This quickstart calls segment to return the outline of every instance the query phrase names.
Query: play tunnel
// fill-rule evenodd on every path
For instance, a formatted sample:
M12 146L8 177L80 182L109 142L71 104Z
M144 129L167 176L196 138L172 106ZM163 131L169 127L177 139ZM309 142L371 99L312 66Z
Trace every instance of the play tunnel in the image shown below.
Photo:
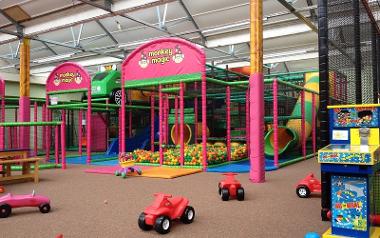
M195 143L195 139L194 137L195 133L194 132L194 125L190 125L185 123L184 126L184 143L187 144L191 143ZM180 126L178 123L178 130L176 129L176 125L172 125L171 130L171 139L174 145L175 143L176 145L180 143ZM197 135L200 136L202 135L202 123L198 123L197 126ZM207 138L209 135L209 129L207 126Z
M290 119L286 126L278 126L278 154L280 155L291 150L300 145L301 141L301 123L302 119ZM307 139L312 131L312 112L313 108L312 101L312 93L305 93L305 135ZM305 83L304 88L315 91L315 92L319 92L319 72L314 72L310 73L305 73ZM273 129L270 129L265 136L265 154L269 156L274 156L274 133ZM301 118L301 97L300 95L292 112L291 117ZM319 98L316 94L315 101L315 107L314 109L317 113L319 106Z

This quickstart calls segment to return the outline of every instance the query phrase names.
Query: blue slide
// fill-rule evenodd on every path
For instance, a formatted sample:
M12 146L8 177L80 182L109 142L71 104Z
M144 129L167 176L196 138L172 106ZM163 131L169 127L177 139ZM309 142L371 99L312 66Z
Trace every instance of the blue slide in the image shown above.
M135 136L130 138L126 139L126 152L131 152L135 150L136 149L144 149L149 150L150 148L150 138L151 128L152 127L148 126L142 132ZM114 138L116 139L113 139L108 148L106 155L118 155L119 151L119 138ZM155 129L155 140L159 139L158 138L158 133L159 121L157 116L156 118L154 127Z

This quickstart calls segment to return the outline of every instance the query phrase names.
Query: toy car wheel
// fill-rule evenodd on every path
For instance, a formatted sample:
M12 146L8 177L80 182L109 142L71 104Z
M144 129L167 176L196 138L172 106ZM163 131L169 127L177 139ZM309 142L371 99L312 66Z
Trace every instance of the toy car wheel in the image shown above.
M48 203L44 204L43 204L39 206L39 209L41 213L49 213L51 209L50 204L46 204Z
M115 176L120 176L122 174L118 171L115 171Z
M302 185L298 187L297 186L296 192L298 196L298 197L303 198L308 198L310 195L310 190L307 186L303 185Z
M122 171L121 176L124 180L127 176L127 173L123 172Z
M158 233L162 234L166 234L170 232L171 226L171 221L168 217L164 216L161 216L157 218L155 222L154 228Z
M218 193L221 197L221 192L222 188L221 190L221 185L222 184L218 183Z
M152 230L152 226L151 225L147 225L145 222L145 213L141 213L138 219L138 224L140 229L146 231L150 230L151 228Z
M6 218L10 215L12 210L11 206L7 204L4 204L0 206L0 218Z
M243 201L244 199L244 194L245 196L244 189L242 188L238 188L237 191L237 200L239 201Z
M180 219L183 223L188 224L192 223L194 219L195 215L195 211L193 207L189 206L187 206L182 215Z
M142 170L138 168L137 167L136 171L138 175L142 175Z
M227 189L222 189L220 195L222 200L224 201L228 201L229 199L230 193L229 195L229 190Z
M121 89L115 89L111 92L110 97L110 99L112 103L117 103L115 104L121 105L122 93Z

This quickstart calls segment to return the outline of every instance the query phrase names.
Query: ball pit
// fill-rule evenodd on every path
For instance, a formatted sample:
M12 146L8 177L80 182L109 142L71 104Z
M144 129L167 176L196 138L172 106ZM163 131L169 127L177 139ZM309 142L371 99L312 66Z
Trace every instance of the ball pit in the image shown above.
M153 152L139 149L119 157L120 165L124 161L132 159L137 163L159 164L159 152ZM207 144L207 165L215 165L223 163L227 161L227 149L225 143L219 142L213 144ZM184 166L202 166L202 144L192 144L185 146L184 155ZM164 152L164 158L163 165L170 166L180 166L180 149L178 145L177 147L173 148L166 149ZM247 154L246 145L234 142L235 143L231 143L231 161L238 161L247 158Z

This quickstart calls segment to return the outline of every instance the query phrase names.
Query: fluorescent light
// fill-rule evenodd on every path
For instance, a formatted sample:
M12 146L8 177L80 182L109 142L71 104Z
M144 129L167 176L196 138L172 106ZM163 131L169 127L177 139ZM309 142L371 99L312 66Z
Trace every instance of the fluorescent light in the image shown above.
M146 40L140 41L135 41L128 43L123 43L118 45L118 48L137 48L137 46L139 46L143 44L147 43L153 40L158 39L156 38L151 38Z
M68 58L74 55L76 53L70 53L66 54L60 55L55 55L50 57L42 58L33 60L34 63L42 63L58 60Z
M248 21L243 21L245 22L240 22L233 24L229 25L225 25L218 27L216 27L208 29L202 31L203 34L212 33L210 32L215 32L219 31L233 28L243 26L249 25L251 23Z
M264 64L279 63L292 61L296 61L309 59L318 58L318 52L313 52L309 53L295 55L285 56L274 58L268 59L264 59Z
M303 33L312 31L311 30L308 26L307 26L303 24L298 24L296 25L288 26L271 29L268 29L263 31L263 39L269 39L278 37L291 35ZM242 33L230 35L226 37L214 39L211 39L207 41L207 46L211 48L216 47L238 44L250 42L250 34L249 32L246 32Z
M264 59L273 58L284 56L289 56L293 55L304 54L308 52L307 49L301 49L299 50L289 51L281 52L266 54L263 56Z

